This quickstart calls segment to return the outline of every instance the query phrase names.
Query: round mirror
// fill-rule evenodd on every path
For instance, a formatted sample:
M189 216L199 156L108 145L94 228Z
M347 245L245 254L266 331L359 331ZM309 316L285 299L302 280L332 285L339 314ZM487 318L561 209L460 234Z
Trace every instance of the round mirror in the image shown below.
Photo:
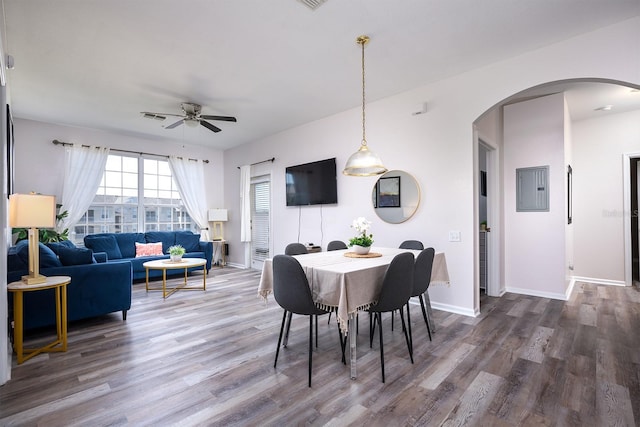
M395 224L404 222L412 217L417 210L420 200L420 191L418 183L412 175L406 172L399 170L393 170L387 172L378 179L372 191L372 201L374 209L379 218L386 222Z

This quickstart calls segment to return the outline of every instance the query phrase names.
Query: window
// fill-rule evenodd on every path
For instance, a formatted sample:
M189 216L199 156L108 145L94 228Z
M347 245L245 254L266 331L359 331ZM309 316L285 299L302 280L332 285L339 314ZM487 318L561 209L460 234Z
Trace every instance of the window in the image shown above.
M252 268L256 268L270 256L270 181L268 176L263 176L252 179L251 190L251 222L252 226L251 230L252 234L251 239L251 248Z
M101 182L93 202L86 213L75 226L71 238L76 243L81 244L85 235L108 232L115 233L178 230L189 230L198 233L199 229L184 208L178 191L171 174L168 161L149 158L109 155Z

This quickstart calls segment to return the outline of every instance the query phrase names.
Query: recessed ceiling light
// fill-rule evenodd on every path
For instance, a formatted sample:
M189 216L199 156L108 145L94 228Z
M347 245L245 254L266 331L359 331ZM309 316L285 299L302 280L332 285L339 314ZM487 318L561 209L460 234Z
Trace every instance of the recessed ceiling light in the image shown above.
M607 105L597 108L595 108L594 111L610 111L613 107L613 105Z

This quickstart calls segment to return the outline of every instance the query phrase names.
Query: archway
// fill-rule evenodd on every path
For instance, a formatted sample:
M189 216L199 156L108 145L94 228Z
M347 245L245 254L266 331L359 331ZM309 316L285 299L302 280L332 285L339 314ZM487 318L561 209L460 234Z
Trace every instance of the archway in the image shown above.
M574 123L591 120L609 115L640 111L640 93L630 96L632 90L639 90L636 85L613 80L591 78L589 79L573 79L551 82L535 86L517 93L499 102L479 116L473 123L474 133L474 217L477 236L481 234L483 176L480 164L482 148L481 143L493 149L492 160L495 164L486 173L485 187L488 191L487 207L490 218L488 225L491 231L487 256L488 279L487 294L491 296L499 296L509 291L560 299L566 299L569 295L575 279L582 279L580 271L574 272L574 225L565 223L564 230L558 232L564 234L565 248L564 254L568 280L564 286L552 291L519 288L510 282L505 270L506 254L508 250L510 237L505 225L504 215L512 212L505 205L505 193L514 189L507 183L513 171L504 169L504 108L512 105L527 102L544 97L561 94L564 99L569 130ZM482 268L481 239L477 237L474 257L475 301L476 308L480 308L480 285ZM627 241L631 229L629 215L624 215L625 246L629 246L625 251L625 276L631 274L631 243ZM566 174L562 174L564 182L552 184L552 191L568 191ZM567 152L565 168L572 163L572 144L564 150ZM614 279L607 284L620 284L621 280ZM582 222L578 222L580 233L584 233ZM629 212L628 208L623 209L620 199L620 212ZM608 105L613 105L612 109L602 108ZM564 205L562 212L566 212L568 207ZM630 193L625 188L625 198ZM580 194L584 197L584 187ZM608 282L604 277L600 282ZM598 278L590 277L592 281Z

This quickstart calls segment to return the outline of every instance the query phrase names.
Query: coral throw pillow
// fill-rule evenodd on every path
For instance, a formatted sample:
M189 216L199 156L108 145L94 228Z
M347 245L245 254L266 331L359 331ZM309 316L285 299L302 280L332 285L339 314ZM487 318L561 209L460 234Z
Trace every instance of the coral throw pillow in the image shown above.
M149 256L154 256L163 255L162 248L162 242L152 243L143 243L135 242L136 250L136 257Z

